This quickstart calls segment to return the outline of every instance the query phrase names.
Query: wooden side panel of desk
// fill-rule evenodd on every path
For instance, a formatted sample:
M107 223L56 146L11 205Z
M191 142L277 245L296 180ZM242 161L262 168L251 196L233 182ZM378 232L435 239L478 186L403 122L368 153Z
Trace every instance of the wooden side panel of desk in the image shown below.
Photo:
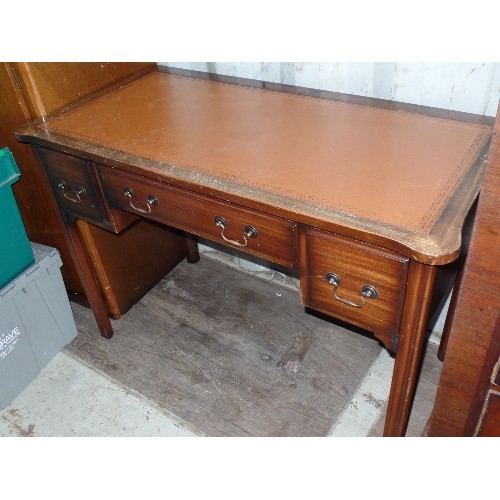
M500 309L498 296L500 284L500 221L498 200L500 199L500 108L483 184L479 199L468 253L458 290L454 312L449 317L449 336L435 403L429 422L427 433L430 436L475 436L482 417L484 405L493 381L495 365L500 362ZM500 427L496 431L500 436Z
M479 437L500 437L500 393L490 393L486 402L486 406L483 418L480 425L477 435Z
M127 310L136 303L137 297L141 297L149 291L158 281L158 272L167 273L177 265L186 255L186 235L164 226L160 227L155 223L145 220L141 220L136 222L133 230L125 230L119 235L104 230L96 239L90 224L78 225L78 233L84 244L90 259L93 263L98 279L102 286L104 297L110 309L118 318L122 310ZM140 232L143 244L136 245L137 232ZM117 260L117 247L121 257ZM132 295L131 289L135 290Z

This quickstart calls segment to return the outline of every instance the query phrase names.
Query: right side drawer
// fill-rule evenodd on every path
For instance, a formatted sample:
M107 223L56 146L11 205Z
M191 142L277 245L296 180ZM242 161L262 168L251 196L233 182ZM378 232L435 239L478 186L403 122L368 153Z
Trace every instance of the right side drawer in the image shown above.
M301 231L300 242L301 293L305 305L366 329L385 338L390 343L392 336L398 333L406 281L409 259L395 252L363 242L313 228L306 228Z

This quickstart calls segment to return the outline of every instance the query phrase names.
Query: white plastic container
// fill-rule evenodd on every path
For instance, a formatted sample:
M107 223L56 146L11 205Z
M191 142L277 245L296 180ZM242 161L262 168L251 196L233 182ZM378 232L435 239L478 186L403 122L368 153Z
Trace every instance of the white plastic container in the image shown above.
M30 243L35 257L35 263L7 285L0 290L0 410L9 405L16 396L26 388L48 362L66 345L77 336L77 331L73 315L60 270L62 263L59 253L56 249L35 243Z

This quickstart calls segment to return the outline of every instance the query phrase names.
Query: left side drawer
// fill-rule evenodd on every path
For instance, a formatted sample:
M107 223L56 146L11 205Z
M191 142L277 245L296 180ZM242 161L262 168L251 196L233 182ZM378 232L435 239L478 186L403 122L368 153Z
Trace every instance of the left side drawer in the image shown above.
M37 151L40 159L49 179L50 185L59 206L64 212L77 218L81 218L104 225L109 225L100 204L96 188L93 181L90 161L60 152L39 147Z

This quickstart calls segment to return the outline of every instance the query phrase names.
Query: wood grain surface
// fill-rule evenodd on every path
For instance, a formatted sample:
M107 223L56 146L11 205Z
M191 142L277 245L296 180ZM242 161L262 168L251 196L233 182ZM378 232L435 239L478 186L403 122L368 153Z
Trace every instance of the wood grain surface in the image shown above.
M490 391L498 368L500 353L500 310L498 298L498 287L500 283L500 235L499 228L500 166L500 109L499 107L493 140L475 217L469 249L460 281L453 314L447 323L448 339L441 377L435 403L428 430L428 436L472 436L477 434ZM496 426L494 432L500 436L499 418L490 415L488 419L489 432ZM492 413L498 412L499 404L493 399Z

